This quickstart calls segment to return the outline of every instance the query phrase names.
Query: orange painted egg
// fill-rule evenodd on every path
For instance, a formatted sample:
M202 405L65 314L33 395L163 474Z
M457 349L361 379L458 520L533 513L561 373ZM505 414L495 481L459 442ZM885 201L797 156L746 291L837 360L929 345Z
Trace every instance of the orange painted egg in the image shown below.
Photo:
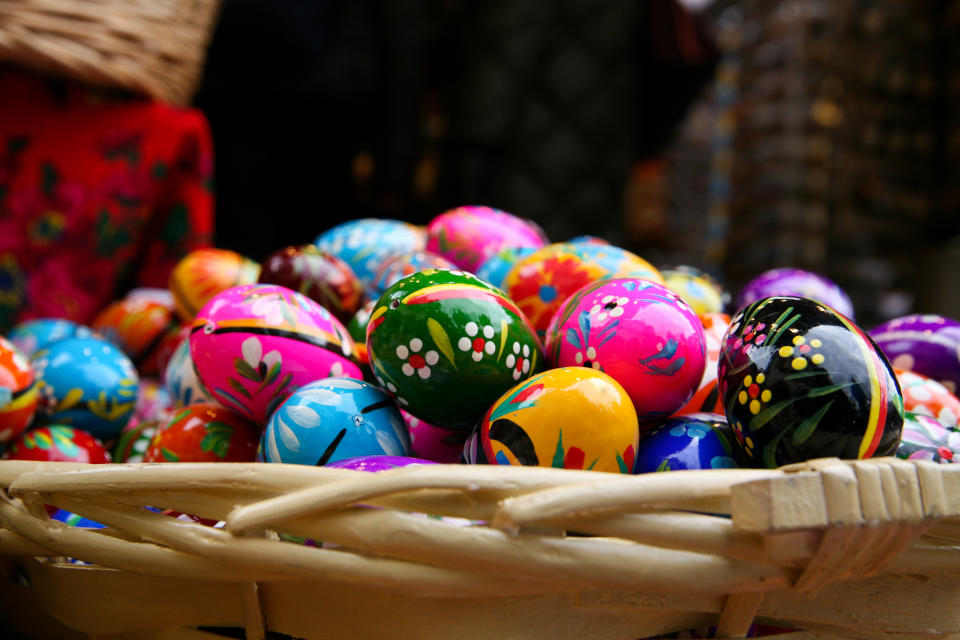
M170 289L173 295L176 311L184 322L192 322L200 308L215 295L231 287L256 283L260 272L260 266L250 259L230 250L208 248L193 251L179 261L172 271L170 278Z

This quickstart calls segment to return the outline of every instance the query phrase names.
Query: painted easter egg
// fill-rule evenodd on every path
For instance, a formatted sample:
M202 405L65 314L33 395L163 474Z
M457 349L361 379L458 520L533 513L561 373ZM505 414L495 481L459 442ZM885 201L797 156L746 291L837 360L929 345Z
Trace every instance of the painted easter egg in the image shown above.
M759 299L777 296L801 297L816 300L831 307L849 319L854 319L853 305L848 295L834 282L824 277L806 270L791 268L777 268L764 272L745 285L737 297L736 308L740 309Z
M597 236L589 235L580 235L566 241L567 243L574 244L590 244L609 245L610 243L605 239Z
M71 462L95 464L112 462L109 453L99 440L86 431L63 425L52 425L30 429L11 444L4 454L4 459L61 462Z
M559 367L576 366L590 367L605 372L619 382L631 397L643 430L671 415L689 400L703 378L706 361L706 349L703 325L691 308L674 293L665 287L648 280L629 278L599 280L580 289L561 306L546 331L546 352L550 362Z
M953 427L948 427L939 421L929 416L906 412L902 432L901 440L895 454L897 458L912 460L927 460L940 463L955 463L960 461L960 429Z
M576 244L560 243L547 246L518 261L506 276L503 289L524 313L539 334L543 335L552 317L568 297L584 286L606 277L642 277L662 283L662 278L655 268L636 256L610 245ZM610 269L618 266L626 266L626 273ZM593 250L603 250L602 254Z
M74 513L62 509L58 509L49 517L53 520L64 523L72 527L92 529L101 529L106 527L104 525Z
M545 371L515 386L494 402L479 422L465 444L463 459L468 463L535 466L628 473L633 471L639 435L636 412L627 393L617 381L600 371L578 367L565 367Z
M717 414L698 414L671 418L639 439L637 458L634 473L697 469L740 468L735 458L738 453L734 435L724 416Z
M342 322L347 322L360 307L366 298L363 286L348 264L336 256L321 251L311 244L300 247L289 247L273 253L264 260L259 278L260 283L281 285L305 295L327 309Z
M168 422L159 426L143 456L143 462L251 462L255 459L260 429L236 413L215 404L202 403L187 406L178 411Z
M730 325L730 317L722 313L712 313L699 316L704 328L706 351L706 363L703 376L697 389L687 403L675 412L675 415L687 415L701 412L723 414L724 408L718 385L717 374L720 353L726 332Z
M268 417L293 391L312 381L331 376L362 377L360 368L350 359L354 352L354 344L344 326L327 310L309 298L279 285L256 284L231 288L215 296L198 312L190 339L190 353L197 376L204 389L221 405L235 410L259 425L265 424Z
M348 264L363 285L368 295L372 295L377 270L386 259L393 256L425 249L426 242L426 230L400 220L367 218L344 222L320 234L314 241L314 245L322 251L333 254Z
M416 457L439 463L453 464L459 462L467 434L465 431L444 429L430 424L416 417L404 410L400 409L410 435L411 449L411 454Z
M108 441L118 434L131 418L135 409L139 383L139 378L131 360L114 344L98 338L73 338L58 341L35 353L31 361L37 378L41 399L35 422L40 425L65 424L87 431L101 440Z
M904 408L906 412L914 413L934 417L948 427L956 427L960 422L960 399L948 391L946 387L932 379L912 371L894 368L904 400Z
M488 258L504 248L511 247L541 248L547 243L541 229L527 221L501 210L485 206L461 206L438 215L427 226L427 250L447 258L463 269L473 272Z
M401 406L422 419L442 428L463 429L472 427L491 403L520 380L533 375L543 359L539 340L521 311L496 288L470 274L461 271L426 270L405 278L388 289L380 299L368 325L367 346L372 368L379 383L393 395Z
M377 304L378 299L372 299L365 303L350 320L347 326L348 332L357 344L365 343L366 339L366 332L370 317Z
M680 266L675 268L661 270L666 286L678 295L693 308L697 315L704 315L710 313L723 313L730 300L730 296L717 281L708 274L698 269L688 266Z
M891 320L871 330L870 335L895 367L916 372L940 382L952 393L957 393L960 388L960 322L944 316L928 314L914 314Z
M419 458L404 456L380 455L371 455L369 456L362 456L340 460L330 463L326 466L334 468L348 469L369 472L377 472L414 465L430 465L436 463Z
M380 389L366 382L345 378L329 378L306 385L294 392L271 417L262 435L259 454L263 461L323 466L329 463L354 457L375 455L408 456L410 452L408 432L394 400Z
M35 352L46 347L54 342L65 339L78 337L82 338L95 337L94 333L89 327L64 319L44 318L22 322L13 327L6 337L23 352L26 357L32 357Z
M106 339L118 345L133 362L141 376L155 376L160 373L161 353L172 349L171 344L178 341L181 325L172 305L164 304L146 295L133 295L111 303L94 318L91 327Z
M127 426L134 425L142 421L162 420L166 419L166 414L174 408L170 396L162 383L152 378L140 378L134 412Z
M179 344L171 358L164 373L164 387L174 408L202 402L214 402L213 398L204 388L197 377L190 352L190 343L188 339Z
M39 393L32 367L23 352L7 339L0 337L0 445L8 443L20 436L30 424L37 409L39 398Z
M144 461L144 455L153 439L162 421L157 419L129 423L121 432L111 450L112 461L119 463L138 463ZM169 416L164 416L162 422L166 422Z
M504 283L509 272L518 261L534 253L538 249L533 247L507 247L490 256L480 264L474 274L478 277L499 288L504 288Z
M174 267L170 276L169 287L173 295L176 312L184 322L191 323L199 310L213 297L224 290L240 285L256 283L261 265L236 252L223 249L207 248L193 251L182 258Z
M403 278L423 270L432 268L453 270L458 269L456 265L446 258L427 251L415 251L391 257L386 260L377 271L373 285L374 297L378 298L391 286Z
M761 299L737 313L725 338L718 369L719 385L728 419L751 465L771 468L821 457L856 459L893 455L899 442L903 419L903 401L895 375L885 356L859 327L827 305L810 299L785 296Z

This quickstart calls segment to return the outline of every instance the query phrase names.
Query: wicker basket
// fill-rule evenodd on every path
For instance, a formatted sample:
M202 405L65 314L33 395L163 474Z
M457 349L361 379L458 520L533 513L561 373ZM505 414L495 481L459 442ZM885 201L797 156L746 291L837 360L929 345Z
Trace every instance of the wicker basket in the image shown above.
M190 101L199 81L211 32L217 16L219 0L0 0L0 60L34 70L58 75L98 87L126 89L177 104L185 104Z
M422 466L377 473L276 464L83 465L0 461L0 552L9 570L26 576L24 590L65 626L86 633L142 638L200 638L197 626L246 627L247 638L264 638L267 630L302 638L384 637L399 638L639 638L716 624L719 637L741 637L754 620L805 629L792 637L909 638L956 637L960 620L960 467L886 459L848 463L830 459L782 469L687 471L635 476L521 467ZM46 518L46 502L109 525L101 530L73 528ZM143 509L145 504L227 521L223 529L186 522ZM277 532L326 541L325 549L282 540ZM476 524L426 517L422 514L468 518Z

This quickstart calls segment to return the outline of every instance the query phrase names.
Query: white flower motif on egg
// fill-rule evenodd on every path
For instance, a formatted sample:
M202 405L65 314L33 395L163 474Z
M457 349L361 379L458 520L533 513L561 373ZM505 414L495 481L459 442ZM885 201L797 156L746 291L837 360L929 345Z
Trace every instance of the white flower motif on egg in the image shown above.
M531 352L528 344L523 345L515 341L512 346L512 352L506 357L505 362L507 367L513 369L512 376L514 380L518 380L524 374L528 373L531 365L530 356Z
M624 307L630 300L626 297L618 297L609 293L601 299L600 303L592 305L589 314L598 322L604 322L608 317L615 318L621 316L624 312Z
M402 372L407 376L411 376L415 373L423 380L429 379L431 374L431 367L437 364L439 360L439 355L437 351L433 350L429 350L421 356L420 353L423 347L423 343L421 339L417 338L412 338L409 342L409 346L401 345L397 346L396 351L397 357L404 361L401 367Z
M460 350L465 352L472 351L471 356L474 361L478 362L483 358L483 354L493 355L496 351L496 345L493 341L495 334L494 328L490 325L486 325L481 328L477 323L471 321L465 325L464 330L467 335L459 339L458 346Z

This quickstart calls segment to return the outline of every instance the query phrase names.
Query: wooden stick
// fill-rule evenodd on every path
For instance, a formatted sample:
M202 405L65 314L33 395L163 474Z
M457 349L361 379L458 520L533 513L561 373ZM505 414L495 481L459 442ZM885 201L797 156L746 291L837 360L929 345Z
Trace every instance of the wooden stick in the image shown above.
M763 599L764 593L743 593L730 595L725 604L717 627L716 638L745 638Z

